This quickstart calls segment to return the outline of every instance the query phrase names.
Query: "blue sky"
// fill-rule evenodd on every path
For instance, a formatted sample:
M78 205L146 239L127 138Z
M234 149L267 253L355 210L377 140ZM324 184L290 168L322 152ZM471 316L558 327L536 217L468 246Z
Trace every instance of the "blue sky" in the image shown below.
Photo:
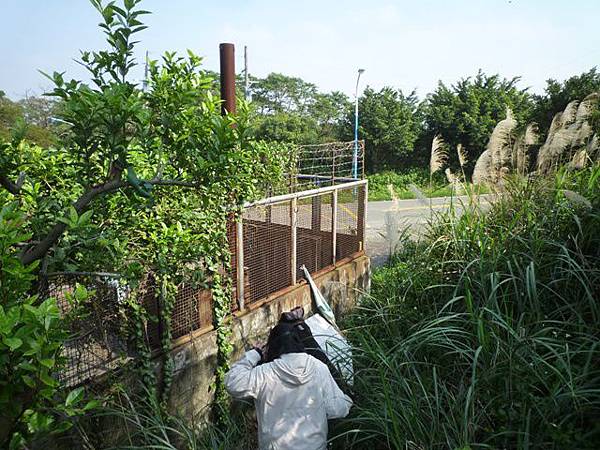
M352 95L358 67L366 68L362 84L378 88L388 85L410 91L415 88L421 97L435 88L438 80L450 83L483 69L487 73L499 73L505 77L522 76L521 86L540 93L547 78L563 79L600 64L600 0L482 0L342 1L314 0L294 1L255 0L241 1L144 0L142 6L154 12L145 19L150 28L140 34L139 60L147 49L153 59L166 50L184 51L187 47L204 57L207 68L218 69L218 42L236 43L238 70L242 67L243 46L248 45L250 73L259 76L278 71L316 83L322 91L340 90ZM72 60L83 50L104 48L103 36L97 27L99 16L86 0L0 0L0 52L4 61L0 76L0 88L13 98L23 97L27 91L38 95L50 85L37 71L66 71L68 76L80 79L85 77L85 71Z

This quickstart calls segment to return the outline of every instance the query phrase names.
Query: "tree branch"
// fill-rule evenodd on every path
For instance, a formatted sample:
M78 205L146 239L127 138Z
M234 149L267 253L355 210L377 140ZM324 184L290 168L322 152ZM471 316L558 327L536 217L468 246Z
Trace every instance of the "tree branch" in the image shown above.
M57 222L49 232L44 239L23 253L21 257L21 262L25 265L42 258L66 230L67 226L64 222ZM81 196L73 205L78 214L81 214L96 197L107 192L116 190L127 185L127 183L121 180L120 177L111 180L101 185L95 186Z
M21 172L18 177L17 182L13 182L4 175L0 173L0 185L4 186L11 194L16 195L20 193L25 177L25 173Z
M98 196L130 186L128 182L121 179L122 169L112 173L114 177L103 184L95 186L86 192L72 205L79 215L86 210L90 203ZM67 226L64 222L57 222L49 232L46 237L22 253L21 258L21 262L26 265L44 257L51 247L55 244L65 231ZM191 187L196 187L197 183L174 180L167 180L153 179L148 182L153 185Z

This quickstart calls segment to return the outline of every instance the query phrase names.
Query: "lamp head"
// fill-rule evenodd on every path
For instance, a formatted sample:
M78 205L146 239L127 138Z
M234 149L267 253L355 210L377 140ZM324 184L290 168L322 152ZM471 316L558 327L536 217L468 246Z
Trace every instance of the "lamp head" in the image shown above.
M359 74L361 74L365 72L365 69L359 68L358 71Z

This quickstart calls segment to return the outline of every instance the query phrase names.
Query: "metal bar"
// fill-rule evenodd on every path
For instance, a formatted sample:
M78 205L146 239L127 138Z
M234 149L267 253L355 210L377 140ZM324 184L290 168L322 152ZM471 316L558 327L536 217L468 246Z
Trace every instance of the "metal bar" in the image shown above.
M235 81L235 66L234 45L230 43L222 43L219 45L220 55L220 88L222 104L221 107L221 111L222 115L231 114L236 114Z
M244 269L244 252L243 229L243 220L240 214L240 216L236 222L236 242L237 264L237 287L238 307L241 312L245 306L245 300L244 296L245 292L244 280L245 282Z
M362 201L359 201L358 210L358 221L357 225L359 238L360 240L359 247L359 251L365 251L365 239L366 221L368 201L368 183L366 183L362 189Z
M337 238L337 209L338 195L338 191L336 188L333 192L332 205L332 263L335 264L337 255L336 256Z
M103 272L94 272L72 271L70 272L66 271L62 272L50 272L45 274L46 277L61 276L61 275L74 276L92 276L97 277L116 278L120 278L123 276L119 273Z
M347 181L350 182L359 180L354 178L348 177L335 177L321 175L303 174L297 174L296 176L297 178L306 179L315 179L332 180L332 179L336 181Z
M296 274L297 266L297 202L297 198L293 197L291 200L291 244L291 286L295 285L297 281L297 272Z
M361 162L362 168L361 170L362 174L361 178L364 179L365 179L365 141L361 139L360 143L362 155L361 156Z
M332 164L331 183L333 185L335 185L335 176L336 170L335 172L336 166L336 151L334 147L332 147Z
M262 206L286 201L299 198L306 198L326 193L330 193L336 189L345 190L354 187L362 186L366 184L368 180L358 180L356 181L350 182L334 186L330 186L292 193L280 195L268 198L265 198L257 201L244 203L244 207L246 208L254 206Z

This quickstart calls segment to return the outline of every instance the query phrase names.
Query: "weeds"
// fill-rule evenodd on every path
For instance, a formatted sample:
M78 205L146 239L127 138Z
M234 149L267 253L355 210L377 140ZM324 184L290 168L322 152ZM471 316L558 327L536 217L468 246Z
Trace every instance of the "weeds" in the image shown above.
M89 416L87 422L78 427L77 446L91 450L139 450L143 449L166 450L254 450L257 446L254 419L251 415L252 409L238 404L220 427L203 418L194 421L194 417L167 415L154 396L147 393L128 394L124 389L118 389L108 402L106 407L99 409L93 416Z
M336 427L334 443L340 448L407 449L526 448L591 449L600 445L600 249L600 167L576 173L558 172L555 182L515 180L507 184L507 193L484 215L473 205L460 217L452 211L437 215L421 243L406 243L387 265L374 274L372 293L349 318L347 325L356 357L356 403L352 417ZM573 192L587 201L578 201L564 192Z

